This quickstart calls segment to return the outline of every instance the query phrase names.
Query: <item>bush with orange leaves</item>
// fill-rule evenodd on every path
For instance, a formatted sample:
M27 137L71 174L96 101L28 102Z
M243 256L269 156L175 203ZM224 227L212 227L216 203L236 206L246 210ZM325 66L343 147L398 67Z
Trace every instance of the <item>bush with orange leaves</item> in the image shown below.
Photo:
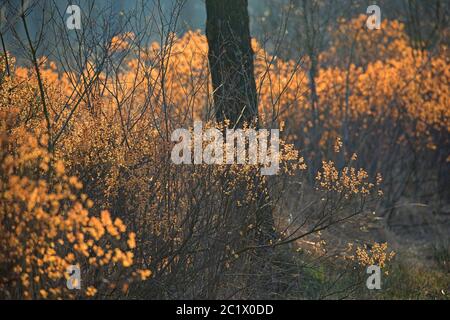
M22 100L32 88L22 84L21 90L8 90L14 81L4 76L0 94L0 137L1 141L0 166L1 173L0 192L1 205L0 210L0 298L27 299L100 297L105 298L115 297L117 289L126 291L130 282L135 280L148 278L151 274L149 270L138 270L134 265L134 250L136 246L134 233L127 233L125 224L118 218L112 219L109 211L104 211L98 216L89 213L94 204L82 191L83 185L76 177L67 175L64 165L47 150L48 138L42 126L36 125L33 131L21 123ZM81 270L81 290L69 290L66 285L67 274L66 270L69 265L78 265ZM102 270L100 276L97 270Z
M383 269L388 265L386 264L393 259L395 255L395 251L388 251L388 243L379 243L375 242L371 245L365 244L362 246L358 246L354 250L352 244L349 244L347 249L350 253L350 255L346 256L346 259L356 262L360 267L367 267L372 265L376 265Z
M138 282L130 288L130 297L150 298L195 297L206 288L211 292L224 292L242 284L240 279L228 280L225 275L238 267L250 270L254 264L244 264L254 253L255 249L237 259L235 253L243 248L257 245L255 235L263 233L264 224L258 216L267 204L271 188L284 188L267 182L266 178L260 176L260 169L257 165L185 166L174 165L170 159L170 150L174 143L168 141L164 125L153 117L159 113L142 115L137 125L128 128L124 127L115 105L107 96L92 102L91 106L101 112L92 112L83 105L66 128L51 154L46 150L47 138L36 138L36 149L49 160L31 181L36 184L43 179L47 193L59 195L59 190L52 190L60 185L65 196L60 199L57 214L63 226L72 225L72 219L77 218L76 230L61 229L54 221L44 220L46 228L55 227L63 242L49 241L43 243L54 243L56 253L63 250L58 277L63 274L64 268L75 260L80 263L87 289L83 292L84 296L109 297L110 292L121 294L116 288L127 287L130 270L131 277L146 278L150 276L148 269L131 271L130 262L138 262L152 271L153 286L141 286ZM16 144L4 149L5 155L12 154L31 137L41 137L46 132L40 109L27 121L18 118L20 114L27 114L32 106L33 95L19 94L17 85L14 90L6 91L2 108L9 117L13 133L21 129L24 135L7 137ZM280 141L280 173L288 175L305 168L303 160L293 146ZM10 80L21 84L31 92L36 88L34 75L19 68L21 74ZM51 94L63 87L57 77L46 78L45 84ZM52 290L44 288L43 294L51 298L54 290L65 290L64 278L56 278ZM89 286L91 269L87 266L96 267L98 276L107 279ZM39 197L39 202L32 209L51 206L45 198ZM48 94L54 106L52 117L58 115L58 100ZM190 126L173 118L169 119L172 126ZM24 97L20 104L16 104L14 96L6 97L9 93ZM128 111L137 106L124 103L118 107ZM132 232L124 239L124 222ZM40 155L30 166L42 166ZM79 297L68 291L64 297ZM45 68L43 75L53 74L51 70ZM23 205L27 206L31 199L23 198ZM57 132L59 124L55 122L52 129ZM199 281L198 273L201 269L203 280ZM65 260L71 250L75 256L69 255L70 261ZM5 229L15 230L11 226L5 225ZM14 175L6 172L5 177ZM10 288L18 287L16 282ZM94 205L89 199L96 200Z
M110 50L121 52L121 59L110 58L114 68L104 68L87 61L84 70L60 72L56 64L42 60L41 70L48 100L51 123L49 133L55 153L50 155L42 144L47 142L44 134L31 133L42 127L41 101L35 98L36 80L33 70L23 67L14 69L15 80L3 80L1 94L2 107L13 125L4 130L7 144L15 143L4 156L10 153L31 142L39 151L31 167L22 163L21 174L4 175L5 181L16 175L20 186L24 176L30 184L19 187L27 193L19 207L34 212L43 206L42 212L54 211L53 202L45 195L66 192L58 201L59 215L63 221L77 217L77 233L54 227L63 236L64 246L54 241L53 246L63 250L70 248L88 264L95 263L106 268L104 275L119 273L109 262L116 263L128 270L132 258L153 270L154 287L138 287L137 297L156 298L195 298L203 295L224 296L238 291L245 297L246 286L253 281L226 275L253 273L253 267L263 262L253 249L258 246L255 235L261 232L260 213L270 200L277 218L285 218L284 206L307 213L304 222L319 221L311 233L362 213L367 199L381 181L381 175L373 183L369 177L381 171L391 187L387 195L395 200L397 190L406 190L395 183L410 184L410 176L403 161L413 164L417 173L417 158L426 170L432 170L423 159L438 156L441 164L448 142L448 58L443 54L420 53L410 47L401 23L385 21L381 32L374 37L361 30L362 17L345 24L335 35L328 53L323 53L317 76L317 109L315 113L310 103L312 94L306 85L308 78L304 67L293 61L284 61L272 55L253 41L261 123L268 127L285 121L287 140L302 150L303 160L291 144L283 144L285 161L293 161L303 170L308 162L308 178L295 170L283 172L298 174L300 190L290 187L296 194L279 205L279 200L287 188L284 179L261 178L253 166L175 166L170 161L170 134L173 129L191 126L193 119L212 119L211 89L208 70L206 37L199 32L188 32L181 37L171 34L167 44L152 43L148 48L138 44L132 34L114 37ZM283 234L271 244L292 242L300 234L298 225L303 226L296 217L287 222L286 231L295 230L291 235ZM332 60L342 54L352 41L357 41L355 48L358 59L344 64ZM120 242L125 232L121 220L133 231L124 243ZM105 293L92 284L84 294L91 295ZM312 205L304 203L304 190L309 191ZM98 251L97 237L109 247ZM149 270L141 270L133 275L147 278ZM75 80L79 76L92 80L93 84ZM109 287L126 278L118 275ZM340 152L336 159L331 156L333 149ZM375 47L377 55L365 54ZM65 253L59 263L68 263ZM427 174L416 174L417 178L427 178ZM78 195L82 183L85 195ZM28 294L34 297L40 294L30 290ZM359 151L350 160L351 150ZM92 209L88 198L96 200ZM333 146L339 135L343 140ZM138 244L138 248L132 257L132 249ZM247 249L248 255L238 254ZM386 43L386 50L379 50Z
M428 191L433 188L433 198L439 198L445 202L449 195L448 186L449 169L448 152L450 144L450 117L449 98L450 65L448 50L445 44L433 51L417 50L412 45L401 22L384 19L380 30L368 30L365 24L367 16L359 16L339 25L338 29L330 31L330 47L320 54L320 61L315 81L317 93L317 113L313 113L312 104L301 100L280 99L293 107L287 112L286 125L291 130L297 146L305 150L303 154L308 161L312 177L324 160L326 161L336 138L341 136L343 144L343 153L350 157L350 150L358 150L357 162L364 166L370 175L381 172L385 181L385 206L393 205L401 197L430 197ZM305 95L309 99L311 94L308 89Z

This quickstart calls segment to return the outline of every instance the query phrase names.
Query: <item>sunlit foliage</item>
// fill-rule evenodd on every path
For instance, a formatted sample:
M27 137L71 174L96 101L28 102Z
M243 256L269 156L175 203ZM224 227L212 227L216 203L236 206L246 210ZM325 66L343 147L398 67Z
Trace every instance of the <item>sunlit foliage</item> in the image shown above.
M263 201L273 200L277 218L285 224L284 206L277 203L286 189L285 181L261 177L256 165L176 166L170 162L171 130L182 127L190 128L195 119L209 120L208 126L222 126L213 122L212 97L207 58L206 37L198 31L190 31L179 37L170 33L168 43L140 47L132 32L112 38L110 67L107 72L89 61L82 71L67 70L46 58L39 59L51 124L45 123L34 69L16 65L10 57L11 77L5 74L5 58L0 59L1 88L0 93L1 149L0 274L0 296L9 298L112 297L121 292L127 294L131 281L157 278L152 289L135 286L149 297L187 297L203 290L217 293L225 287L226 272L255 258L255 247L292 241L286 234L294 228L290 225L269 243L259 243L257 235L265 229L257 220ZM281 176L291 175L310 185L319 224L311 233L321 229L323 221L334 223L363 212L368 198L382 196L381 181L388 178L392 187L397 171L379 159L403 148L413 152L445 152L450 130L449 86L450 70L446 47L437 54L412 49L401 22L384 20L381 30L370 34L363 27L364 15L341 25L333 34L328 49L320 55L318 72L316 77L317 105L313 104L308 73L309 59L285 61L266 51L257 41L253 41L260 116L258 120L263 127L283 127ZM362 265L387 263L394 255L387 253L387 244L375 244L370 252L365 248L357 248L354 259ZM81 293L65 290L66 266L78 263L87 275ZM240 261L240 251L253 253ZM201 284L192 280L203 271Z

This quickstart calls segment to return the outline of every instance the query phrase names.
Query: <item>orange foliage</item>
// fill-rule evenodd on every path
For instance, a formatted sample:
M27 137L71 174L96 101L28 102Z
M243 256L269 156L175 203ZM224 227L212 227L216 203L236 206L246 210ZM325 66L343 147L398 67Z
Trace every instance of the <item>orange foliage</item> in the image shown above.
M139 223L134 227L143 229L153 237L155 250L167 242L176 247L181 244L183 232L180 223L192 200L189 196L190 186L185 181L200 181L207 176L215 181L234 174L240 177L223 186L204 186L208 189L219 188L220 194L229 195L240 182L247 186L237 206L250 203L268 192L254 185L255 169L249 166L220 166L209 171L204 167L199 171L179 173L167 163L171 145L167 137L171 129L191 124L197 118L211 118L211 88L208 69L206 37L199 32L190 31L180 38L170 35L171 45L167 47L154 43L148 48L138 50L134 47L132 34L114 37L111 46L112 52L128 50L127 57L114 75L99 72L93 63L88 63L80 74L74 72L60 73L55 63L43 60L42 72L52 120L51 138L42 132L42 113L36 97L36 80L32 71L22 67L16 67L12 78L5 77L0 90L1 154L2 182L0 193L3 203L0 213L0 247L9 249L0 251L0 270L13 271L15 284L20 286L18 293L9 291L8 279L0 278L0 291L13 296L52 298L63 296L60 283L68 264L83 261L89 266L105 267L118 264L125 269L133 267L134 249L138 247L140 233L126 233L127 228L120 218L113 219L108 211L121 204L120 210L137 212ZM287 124L289 138L295 141L298 127L307 136L317 121L322 129L319 141L321 147L336 141L346 123L353 121L366 129L370 121L378 123L408 121L407 135L426 137L429 149L434 147L432 129L450 131L449 86L450 71L448 57L415 50L409 46L402 23L384 20L381 30L371 35L361 28L365 15L344 24L334 33L330 48L320 56L321 65L316 78L319 110L318 120L311 110L307 71L294 61L284 61L269 54L254 41L256 78L259 97L260 121L267 126ZM338 193L348 199L353 195L368 196L382 180L380 176L374 185L365 170L345 165L340 171L332 161L324 161L316 177L318 189ZM304 162L292 145L282 142L284 161L295 161L294 169L306 169ZM332 60L353 44L356 60L343 63ZM151 271L144 269L129 272L130 276L144 280L151 276ZM158 271L170 270L169 259L163 256L155 265ZM100 289L93 283L83 293L90 297L100 294ZM53 154L44 145L56 136L58 140ZM343 144L339 141L334 149L338 153ZM95 206L86 194L100 202ZM314 141L305 139L305 149ZM4 71L4 59L0 59L0 69ZM178 212L173 212L172 203L176 203ZM364 256L362 260L374 260Z
M48 298L75 297L78 293L69 291L65 285L65 280L68 276L65 269L70 265L75 264L80 265L85 276L90 269L115 265L127 268L133 266L133 250L136 246L133 233L126 235L126 227L119 218L112 219L108 211L102 211L99 218L89 212L94 204L85 194L81 193L83 186L77 177L68 175L63 163L47 151L48 137L43 131L44 125L35 124L33 129L27 128L22 121L27 115L23 106L34 100L31 94L33 89L30 84L18 83L6 77L0 90L0 101L1 177L0 196L2 205L0 211L0 296L11 298ZM100 284L99 279L91 279L83 277L83 283L93 282L86 292L86 296L94 296L97 292L96 285ZM125 272L122 281L130 281L139 274L131 269ZM149 271L145 271L146 278L150 275Z

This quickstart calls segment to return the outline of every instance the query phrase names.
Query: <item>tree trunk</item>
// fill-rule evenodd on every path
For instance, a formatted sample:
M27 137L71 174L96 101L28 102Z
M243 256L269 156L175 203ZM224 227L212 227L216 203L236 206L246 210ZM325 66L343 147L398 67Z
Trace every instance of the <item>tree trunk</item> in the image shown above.
M249 28L249 16L247 8L248 0L206 0L207 19L206 26L206 33L209 49L208 55L212 81L216 121L221 122L227 119L230 123L229 127L240 128L245 122L257 124L258 115L256 86L254 72L253 51L251 47L251 40ZM259 241L265 244L274 238L274 230L271 206L267 197L261 195L258 205L257 219L264 233L259 237ZM265 185L264 181L256 177L259 181L255 185Z
M215 116L218 122L229 120L229 128L242 128L244 123L257 126L258 117L257 96L254 72L253 51L251 47L251 40L249 28L248 0L206 0L207 19L206 26L206 33L209 49L208 57L212 81ZM254 191L259 194L256 204L255 220L259 230L254 240L264 248L257 251L254 262L258 267L252 271L258 275L256 279L248 279L259 293L270 293L275 291L273 283L270 259L273 250L266 246L276 238L270 197L260 190L265 190L266 182L261 177L256 175L254 185L262 188Z
M254 75L253 53L249 28L249 17L247 7L247 0L206 0L207 19L206 26L206 33L209 49L208 57L211 72L216 120L220 122L228 118L231 127L242 127L243 123L255 121L258 115L256 87Z

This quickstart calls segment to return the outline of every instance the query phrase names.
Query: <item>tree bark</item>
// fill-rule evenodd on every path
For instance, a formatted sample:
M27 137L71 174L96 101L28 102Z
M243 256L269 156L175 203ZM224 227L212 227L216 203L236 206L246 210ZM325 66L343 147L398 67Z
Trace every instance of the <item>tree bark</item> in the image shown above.
M243 123L255 121L258 115L256 87L254 72L253 53L249 28L248 0L206 0L207 19L206 26L206 33L209 49L208 55L212 81L214 105L216 120L220 122L228 118L231 127L242 127Z
M249 28L248 0L206 0L207 19L206 26L206 33L209 49L208 55L212 81L215 115L218 122L230 120L229 128L240 128L245 123L257 125L258 112L256 86L254 71L253 51L251 45L251 38ZM262 233L259 237L259 242L266 244L275 237L274 226L270 202L265 195L261 194L258 201L257 223L262 227ZM265 181L255 176L257 180L255 185L266 185Z

